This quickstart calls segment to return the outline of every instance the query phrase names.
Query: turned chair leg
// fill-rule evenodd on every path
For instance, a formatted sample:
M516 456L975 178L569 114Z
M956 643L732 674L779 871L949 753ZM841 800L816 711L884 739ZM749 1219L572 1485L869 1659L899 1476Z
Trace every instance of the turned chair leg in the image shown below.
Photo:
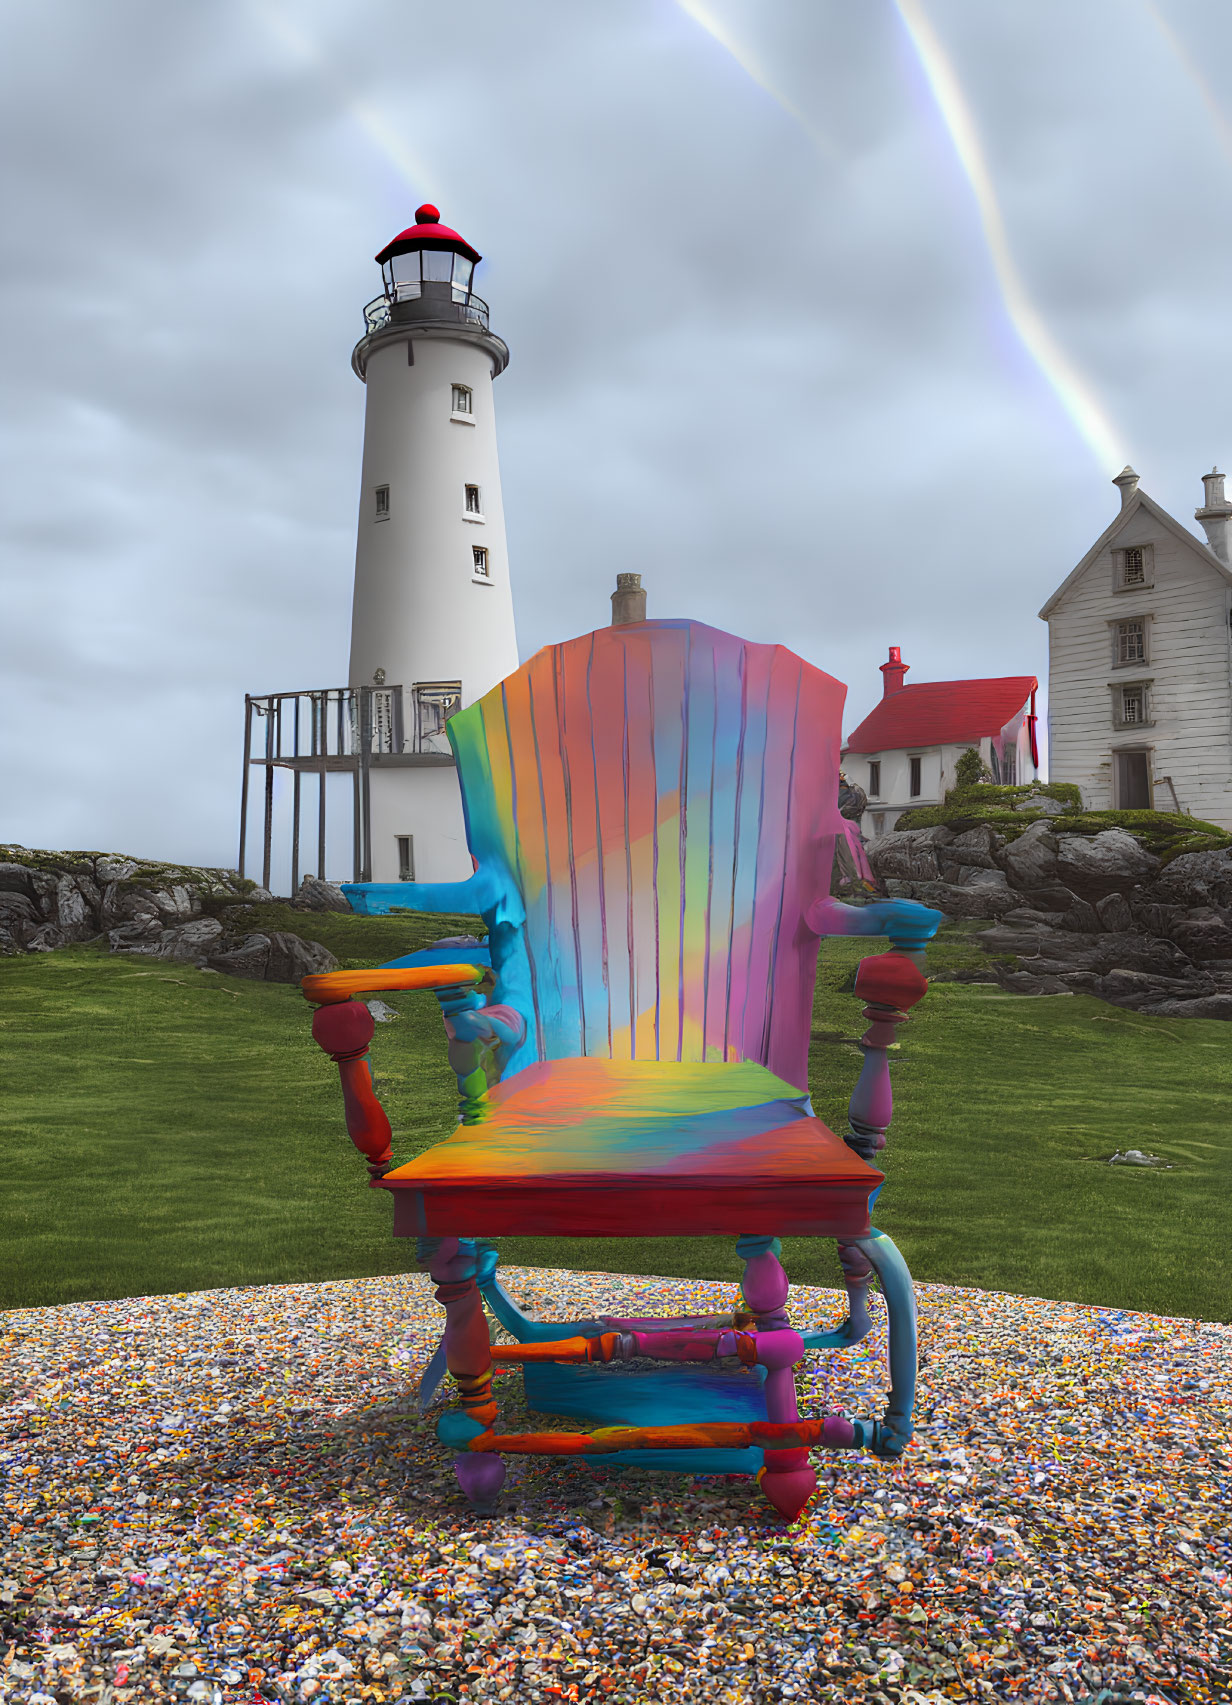
M871 1330L871 1319L868 1308L868 1295L874 1271L866 1253L859 1245L839 1242L837 1246L848 1302L847 1338L852 1343L860 1341Z
M457 1447L454 1460L455 1473L462 1491L477 1510L488 1509L504 1483L506 1471L502 1458L496 1453L470 1453L465 1447L470 1439L492 1427L498 1413L491 1389L493 1368L490 1334L477 1283L480 1262L473 1242L450 1237L422 1241L419 1263L427 1265L446 1316L444 1338L446 1365L457 1387L463 1408L442 1415L436 1433L443 1443Z
M916 1303L912 1278L904 1258L892 1240L874 1227L869 1237L849 1246L863 1253L876 1271L887 1313L891 1389L885 1417L877 1426L874 1448L878 1457L900 1456L913 1437L915 1396L918 1371L918 1332Z
M749 1308L755 1315L758 1333L780 1332L789 1329L785 1307L789 1290L788 1279L778 1259L779 1239L763 1236L744 1236L737 1241L737 1252L745 1262L742 1292ZM819 1484L806 1449L766 1450L758 1481L765 1496L786 1520L794 1522ZM768 1419L773 1422L790 1422L799 1419L793 1365L769 1370L764 1384Z

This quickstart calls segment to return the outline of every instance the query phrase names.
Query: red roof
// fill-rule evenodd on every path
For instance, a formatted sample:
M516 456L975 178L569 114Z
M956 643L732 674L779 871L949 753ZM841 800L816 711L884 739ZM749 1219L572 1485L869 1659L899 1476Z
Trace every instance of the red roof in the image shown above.
M418 247L433 247L451 249L466 256L476 263L482 260L480 254L455 231L441 224L439 210L431 204L425 204L416 210L416 224L403 230L374 257L379 265L394 256Z
M1036 677L1009 677L926 683L903 686L884 697L847 739L845 751L868 753L947 744L976 743L981 737L997 735L1028 703L1038 686Z

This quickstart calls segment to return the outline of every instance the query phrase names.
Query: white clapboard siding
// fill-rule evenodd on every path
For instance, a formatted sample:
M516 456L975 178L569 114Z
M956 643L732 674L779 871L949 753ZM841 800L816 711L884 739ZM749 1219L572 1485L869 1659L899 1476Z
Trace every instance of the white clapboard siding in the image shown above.
M1134 496L1121 525L1106 535L1101 547L1046 608L1050 636L1049 743L1051 780L1077 783L1089 809L1114 807L1114 751L1119 747L1148 747L1156 807L1172 810L1172 792L1163 777L1170 777L1182 810L1232 829L1232 638L1229 631L1232 582L1200 543L1189 535L1145 497ZM1115 591L1112 552L1128 545L1151 545L1154 569L1153 586ZM1149 720L1139 729L1114 726L1112 683L1149 682ZM1113 667L1113 623L1148 617L1147 661Z
M877 753L844 753L843 770L848 779L868 791L870 782L870 761L879 764L880 790L875 794L869 791L868 806L860 831L869 843L893 831L900 813L908 809L943 804L947 791L956 785L956 765L970 745L949 743L944 745L888 750ZM1017 778L1021 782L1034 781L1036 773L1030 757L1030 740L1025 705L1016 720L1014 751ZM922 757L920 796L910 795L910 756ZM986 736L974 743L986 766L991 766L993 740Z

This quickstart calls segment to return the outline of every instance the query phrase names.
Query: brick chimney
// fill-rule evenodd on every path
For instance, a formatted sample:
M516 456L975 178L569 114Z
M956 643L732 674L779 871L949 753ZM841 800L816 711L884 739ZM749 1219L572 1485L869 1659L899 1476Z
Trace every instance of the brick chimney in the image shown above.
M612 615L611 626L628 625L643 622L646 618L646 591L642 589L640 573L618 573L616 589L611 595Z
M1225 564L1229 564L1229 519L1232 515L1232 503L1228 502L1224 490L1224 476L1214 466L1210 474L1202 476L1205 494L1204 506L1195 511L1195 518L1201 521L1211 551Z
M901 689L904 684L903 678L910 667L901 662L901 647L891 646L889 650L889 661L879 667L883 675L883 698Z

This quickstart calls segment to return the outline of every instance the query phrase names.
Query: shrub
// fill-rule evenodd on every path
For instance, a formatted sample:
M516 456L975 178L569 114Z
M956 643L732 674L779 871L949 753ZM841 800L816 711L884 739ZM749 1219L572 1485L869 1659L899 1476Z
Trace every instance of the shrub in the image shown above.
M968 747L958 759L955 768L956 790L964 790L992 779L991 774L975 747Z

